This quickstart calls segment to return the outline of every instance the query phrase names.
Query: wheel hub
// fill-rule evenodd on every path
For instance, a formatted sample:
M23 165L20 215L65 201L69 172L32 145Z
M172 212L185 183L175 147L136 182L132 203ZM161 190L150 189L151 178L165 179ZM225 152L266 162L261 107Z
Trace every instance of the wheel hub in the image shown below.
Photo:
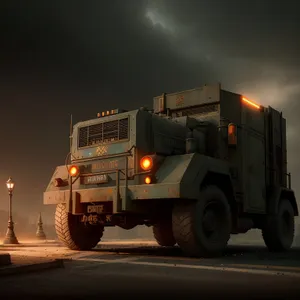
M203 224L204 230L208 232L212 232L216 230L217 228L217 220L216 215L213 210L208 210L205 214L203 218Z
M287 212L285 212L282 217L282 221L281 226L282 226L282 230L285 236L287 236L291 234L291 224L292 222L290 214Z

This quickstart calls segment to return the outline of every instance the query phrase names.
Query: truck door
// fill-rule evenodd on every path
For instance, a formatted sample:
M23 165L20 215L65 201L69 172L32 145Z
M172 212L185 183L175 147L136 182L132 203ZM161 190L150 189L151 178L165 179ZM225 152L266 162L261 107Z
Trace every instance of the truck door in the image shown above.
M266 162L265 155L265 123L264 112L256 108L247 105L243 105L241 114L241 121L242 149L242 161L243 179L244 201L244 211L251 213L264 213L266 210L266 181L265 166Z

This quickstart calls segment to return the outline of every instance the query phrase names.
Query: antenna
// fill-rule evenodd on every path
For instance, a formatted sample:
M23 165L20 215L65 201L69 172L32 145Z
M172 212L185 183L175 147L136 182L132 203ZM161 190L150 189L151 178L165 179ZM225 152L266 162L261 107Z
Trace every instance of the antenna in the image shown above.
M73 128L73 122L72 113L70 116L70 134L69 138L70 142L70 152L71 150L72 142Z

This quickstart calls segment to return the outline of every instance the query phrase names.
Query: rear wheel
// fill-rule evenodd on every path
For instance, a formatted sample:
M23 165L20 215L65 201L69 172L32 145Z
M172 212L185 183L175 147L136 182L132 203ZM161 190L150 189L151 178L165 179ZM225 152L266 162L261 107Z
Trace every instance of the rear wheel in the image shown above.
M103 235L104 227L100 225L95 225L85 224L80 221L80 216L71 214L67 212L64 204L58 204L56 208L55 217L55 227L57 235L60 241L64 243L69 249L74 250L89 250L95 247L100 241Z
M207 257L220 256L226 248L231 232L231 210L226 197L222 191L217 186L208 186L201 191L198 202L182 203L176 204L173 210L173 231L175 239L184 253L190 256Z
M170 247L174 246L176 243L173 233L172 224L172 220L170 217L170 220L164 220L160 221L153 225L153 233L154 237L159 245L161 246Z
M265 243L268 248L270 252L277 252L286 251L290 249L293 243L294 238L295 226L294 214L294 210L289 200L284 199L279 203L278 211L277 215L268 217L264 226L262 230L262 235Z

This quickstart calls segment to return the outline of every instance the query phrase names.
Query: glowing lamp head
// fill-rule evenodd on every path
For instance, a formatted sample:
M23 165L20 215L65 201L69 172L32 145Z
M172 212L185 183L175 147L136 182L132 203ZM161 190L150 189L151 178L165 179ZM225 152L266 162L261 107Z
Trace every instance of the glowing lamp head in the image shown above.
M151 184L152 181L150 176L146 176L148 177L145 177L145 183L147 184Z
M76 166L72 166L69 168L69 172L70 176L75 177L79 174L79 168Z
M153 160L150 156L146 156L141 159L140 164L141 168L145 171L151 170L153 166Z
M12 192L14 188L15 183L13 181L11 177L10 176L6 183L7 188L9 192Z

